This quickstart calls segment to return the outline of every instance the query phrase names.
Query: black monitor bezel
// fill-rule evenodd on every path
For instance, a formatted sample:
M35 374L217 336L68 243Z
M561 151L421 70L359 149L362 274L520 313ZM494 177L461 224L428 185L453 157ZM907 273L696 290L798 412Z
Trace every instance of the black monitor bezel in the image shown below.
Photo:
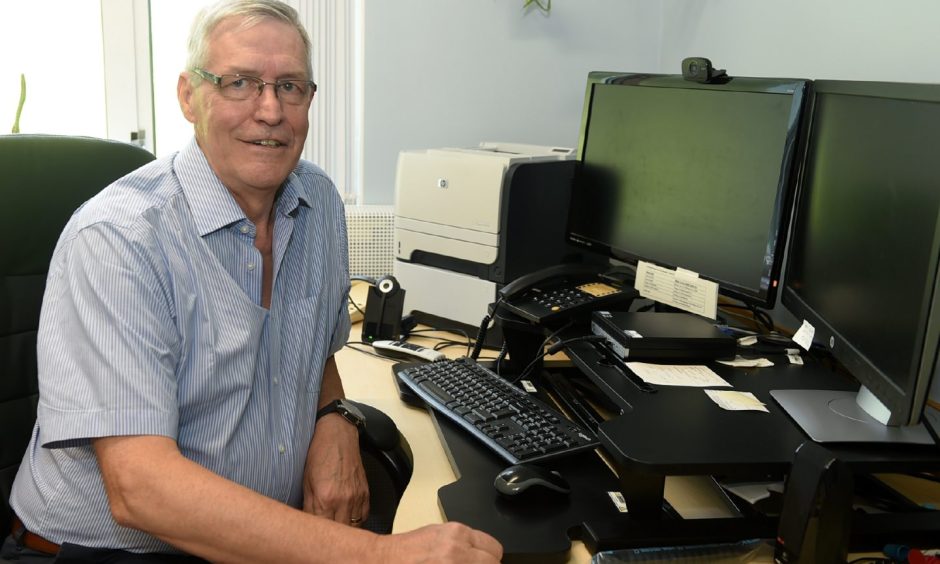
M891 414L888 425L913 425L918 423L935 373L940 367L938 360L940 337L940 213L938 213L938 226L933 236L934 260L932 293L923 300L926 310L922 312L920 342L914 349L919 358L916 371L908 389L904 390L870 360L863 351L854 346L828 321L800 296L786 276L781 286L781 303L799 322L808 321L814 328L814 341L822 345L864 386L878 399ZM816 116L816 107L819 97L834 94L940 103L940 84L927 84L826 80L814 81L812 93L807 101L806 115L807 135L812 139ZM807 143L800 173L798 193L794 203L791 245L796 247L801 220L800 210L810 188L806 184L812 165L811 143ZM790 249L787 260L787 273L798 256Z
M578 144L576 173L572 196L578 188L577 179L581 174L584 151L589 138L589 125L593 92L596 85L620 84L624 86L732 91L778 94L785 93L793 97L785 151L781 161L781 176L778 183L772 222L776 225L776 233L768 242L773 248L773 260L765 272L768 282L767 286L747 287L711 276L706 272L698 272L700 277L717 283L721 294L757 307L771 308L775 307L786 245L799 165L804 148L802 115L804 103L812 83L806 79L734 77L719 84L706 84L686 80L680 75L593 71L589 74L585 93ZM668 268L683 267L649 257L644 257L627 250L615 248L604 242L589 239L572 231L571 216L566 227L566 238L571 244L598 254L602 254L635 267L638 261L650 262Z

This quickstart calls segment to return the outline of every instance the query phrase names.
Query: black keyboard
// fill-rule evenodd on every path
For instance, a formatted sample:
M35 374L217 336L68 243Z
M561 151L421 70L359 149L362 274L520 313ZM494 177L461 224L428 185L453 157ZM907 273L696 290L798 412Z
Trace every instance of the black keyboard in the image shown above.
M469 358L464 358L406 367L398 372L397 376L434 409L459 424L493 451L513 464L539 461L593 449L598 445L597 439L588 431L567 419L555 410Z

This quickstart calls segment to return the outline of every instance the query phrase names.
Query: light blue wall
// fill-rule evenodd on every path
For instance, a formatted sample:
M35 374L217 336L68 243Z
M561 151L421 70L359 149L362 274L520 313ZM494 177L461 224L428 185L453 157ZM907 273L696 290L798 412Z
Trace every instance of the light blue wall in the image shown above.
M395 164L399 150L449 146L466 146L489 140L572 146L576 143L585 77L590 70L678 72L680 59L693 55L710 57L718 67L737 75L901 81L940 82L940 3L935 0L906 0L900 3L866 0L554 0L551 15L522 9L523 0L370 0L365 3L364 68L364 182L366 203L392 204Z
M940 82L940 36L937 32L937 24L940 20L940 4L934 0L906 0L902 2L887 2L882 0L663 0L661 61L668 69L673 62L690 55L710 57L718 67L740 76L779 76L818 79L874 80L912 82Z
M536 10L523 11L523 0L371 0L365 3L364 94L364 188L366 204L389 204L393 202L395 166L399 150L452 146L472 146L482 141L518 142L573 147L577 141L586 76L590 70L622 70L653 71L657 68L661 10L658 3L647 0L554 0L549 17Z

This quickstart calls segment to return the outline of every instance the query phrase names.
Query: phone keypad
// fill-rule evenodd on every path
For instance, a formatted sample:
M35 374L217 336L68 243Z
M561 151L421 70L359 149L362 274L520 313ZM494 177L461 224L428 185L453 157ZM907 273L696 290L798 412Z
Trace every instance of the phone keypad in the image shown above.
M558 312L587 302L593 297L577 288L567 287L562 287L541 292L533 295L533 301L538 304L553 312Z

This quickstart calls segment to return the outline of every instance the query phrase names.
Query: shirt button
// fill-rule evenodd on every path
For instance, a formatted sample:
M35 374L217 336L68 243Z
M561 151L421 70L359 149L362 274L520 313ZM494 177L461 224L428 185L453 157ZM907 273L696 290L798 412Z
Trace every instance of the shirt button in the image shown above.
M278 448L278 452L281 454L284 454L285 452L285 448L283 444L279 444L277 448Z
M244 234L248 233L249 229L250 228L246 225L242 225L240 228L240 232L243 234Z
M279 383L279 381L277 377L273 378L273 383L274 385L278 385Z
M247 269L250 271L254 270L256 266L255 263L248 263L247 265Z

